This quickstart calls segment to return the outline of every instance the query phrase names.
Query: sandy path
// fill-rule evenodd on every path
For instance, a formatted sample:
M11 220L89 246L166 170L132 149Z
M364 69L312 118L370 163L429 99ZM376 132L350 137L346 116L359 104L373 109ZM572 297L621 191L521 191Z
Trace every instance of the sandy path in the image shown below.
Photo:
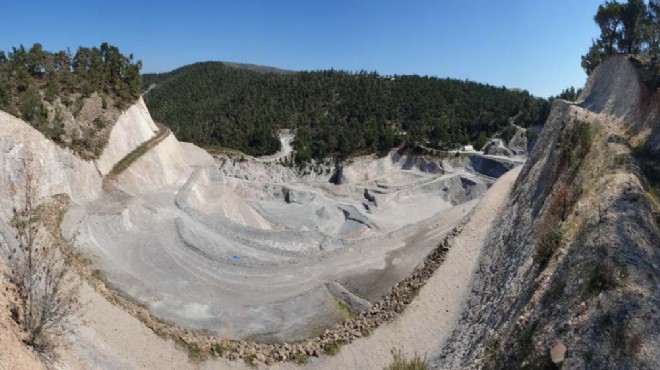
M195 364L189 361L187 354L177 347L172 341L163 339L157 335L136 318L111 303L85 283L81 292L81 300L87 303L88 307L82 319L83 323L77 332L74 345L62 355L61 364L63 369L110 369L114 370L143 369L214 369L245 368L244 364L237 362L231 363L224 360L211 361Z
M272 155L257 157L255 159L260 162L274 162L280 159L288 156L293 150L292 145L291 145L294 139L294 135L290 133L280 133L279 138L281 143L281 147L279 151Z
M480 249L493 221L507 201L510 190L520 171L519 167L501 177L486 193L480 201L461 235L457 238L445 261L422 289L419 296L398 319L375 330L371 336L357 341L345 347L334 357L311 358L304 367L318 369L381 369L391 361L391 348L400 348L407 354L430 354L448 338L459 318L478 258ZM186 354L169 341L163 340L131 315L110 303L86 285L82 292L83 300L89 301L90 305L74 347L64 355L62 367L69 369L87 369L91 368L110 369L191 369L235 369L248 368L241 362L230 362L223 360L215 360L194 364L189 361ZM288 363L275 365L272 369L302 368Z

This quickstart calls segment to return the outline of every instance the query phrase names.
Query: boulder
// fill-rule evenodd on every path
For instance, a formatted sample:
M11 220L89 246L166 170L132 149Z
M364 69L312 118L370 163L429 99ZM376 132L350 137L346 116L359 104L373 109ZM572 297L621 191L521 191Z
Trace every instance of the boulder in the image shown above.
M566 352L567 352L567 348L561 341L554 345L550 352L551 359L554 364L558 366L562 364L565 358Z

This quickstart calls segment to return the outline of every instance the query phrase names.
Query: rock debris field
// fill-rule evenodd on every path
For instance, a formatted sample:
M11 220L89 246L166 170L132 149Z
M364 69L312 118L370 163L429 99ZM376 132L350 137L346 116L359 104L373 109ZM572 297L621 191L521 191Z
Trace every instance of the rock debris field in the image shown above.
M368 157L356 158L339 166L328 163L311 165L304 169L285 167L281 162L290 152L291 134L282 135L283 151L278 155L262 158L217 156L213 158L195 146L167 138L114 180L95 201L71 208L64 217L62 230L105 276L110 285L127 297L146 306L155 316L185 328L203 330L227 338L272 343L298 340L319 335L338 322L364 310L412 272L444 237L465 218L495 179L519 163L521 159L472 154L443 159L405 156L394 152L384 158Z

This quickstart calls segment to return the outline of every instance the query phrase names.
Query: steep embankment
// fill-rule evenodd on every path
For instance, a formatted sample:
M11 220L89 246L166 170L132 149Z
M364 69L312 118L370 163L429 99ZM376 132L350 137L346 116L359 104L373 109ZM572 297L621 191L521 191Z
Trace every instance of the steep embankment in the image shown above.
M122 113L110 132L110 138L100 157L93 161L83 160L70 150L59 146L22 120L0 110L0 125L3 129L0 133L0 164L5 175L0 178L0 221L7 221L11 216L12 204L16 200L11 193L11 184L19 184L23 177L25 163L37 179L37 198L44 198L61 193L69 195L74 203L84 203L96 198L100 194L102 177L108 174L115 164L157 133L157 129L143 101L139 99L135 104Z
M101 179L94 162L82 160L69 150L62 148L45 137L38 131L23 121L0 110L0 164L3 170L3 176L0 176L0 225L10 219L15 199L11 191L11 184L20 184L24 174L23 163L27 160L27 165L34 174L34 178L38 179L37 185L37 194L39 198L61 193L69 194L74 201L83 201L95 198L100 190ZM1 235L7 235L4 230L0 229Z
M155 134L155 126L141 98L135 104L119 115L118 121L112 126L109 140L100 157L96 161L82 159L69 149L59 146L24 121L4 112L0 111L0 165L3 170L0 180L0 244L15 247L14 232L9 223L12 217L12 210L21 200L20 196L14 194L12 187L22 185L26 171L30 171L36 180L36 201L41 202L57 194L67 194L74 205L85 204L99 197L102 192L103 176L121 159ZM11 321L9 313L3 302L0 314L0 324L3 328L0 343L3 349L0 353L0 369L40 368L41 365L33 354L20 341L20 332ZM9 299L1 282L0 289L4 292L0 302ZM6 257L0 251L0 258ZM21 194L18 188L16 194Z
M17 324L13 321L9 307L11 299L4 287L0 283L0 370L38 370L45 369L35 353L25 346L21 339L23 335L20 330Z
M95 161L100 173L104 176L110 173L114 165L121 161L125 157L143 143L156 135L158 128L151 119L149 112L144 104L145 103L140 97L138 103L132 106L120 115L111 132L108 143L100 157Z
M562 363L568 368L660 368L660 317L659 313L660 258L657 210L647 182L633 153L633 147L643 147L657 155L659 93L648 89L627 57L619 56L605 61L592 75L578 104L557 100L542 133L514 188L511 201L486 244L464 317L445 348L432 362L435 367L536 368Z

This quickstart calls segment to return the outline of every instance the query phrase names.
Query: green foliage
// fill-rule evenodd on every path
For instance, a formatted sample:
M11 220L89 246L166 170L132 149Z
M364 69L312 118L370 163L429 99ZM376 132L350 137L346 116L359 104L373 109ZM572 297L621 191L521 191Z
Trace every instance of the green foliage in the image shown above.
M33 123L37 127L42 127L46 121L47 115L46 110L43 105L41 98L38 93L32 89L28 89L21 97L18 107L23 120Z
M211 347L211 353L216 357L223 357L224 353L225 353L225 349L221 344L217 343Z
M577 144L578 146L587 150L590 149L593 144L593 132L591 126L586 122L579 122L576 124L577 138Z
M357 314L350 309L345 303L333 297L332 300L334 304L336 309L341 315L345 319L349 319L357 317Z
M649 11L649 19L645 31L645 35L647 39L649 46L648 54L657 61L660 60L660 0L650 0L648 5Z
M601 39L605 47L605 52L610 55L615 53L617 49L617 43L621 38L623 22L622 21L623 10L624 6L616 1L606 1L604 4L600 5L596 14L594 20L601 30Z
M186 341L183 337L174 335L170 336L179 347L186 351L189 359L193 361L201 361L207 359L207 353L203 351L199 345L194 342L190 342Z
M143 143L127 155L120 160L112 169L110 173L115 176L121 173L146 152L148 148L147 143Z
M541 269L545 268L549 262L561 245L563 234L558 227L553 229L546 231L541 237L537 245L535 253L534 259L539 265Z
M558 142L561 147L561 156L566 162L569 168L575 169L583 160L593 145L594 133L591 126L588 122L578 121L573 124L571 128L567 130L562 129Z
M642 54L649 55L657 59L660 55L660 21L659 17L660 3L656 0L651 0L648 5L642 0L629 0L625 3L620 3L614 0L608 0L598 8L594 20L601 32L599 38L593 42L587 53L582 58L582 66L589 75L599 63L609 55L620 53L631 54Z
M513 137L514 137L517 132L517 128L512 125L508 125L502 132L500 136L504 142L508 144Z
M292 360L296 363L300 365L305 364L309 358L310 357L306 354L303 354L297 353L293 355Z
M621 17L623 28L619 42L620 46L627 54L640 53L645 46L645 29L649 24L648 8L647 7L644 0L628 0L627 4L624 4L622 8Z
M555 96L551 96L548 100L552 102L556 99L561 99L573 102L577 101L578 98L582 92L582 88L580 88L576 89L575 87L571 86L571 87L564 89L559 95Z
M301 163L334 155L345 157L368 153L384 153L404 142L435 147L448 147L458 143L467 144L477 142L482 131L487 138L511 122L525 127L544 123L550 110L546 99L535 98L526 92L458 80L415 76L384 76L364 71L353 73L335 70L292 73L273 73L237 68L218 62L205 62L184 67L169 73L143 76L143 91L151 88L144 98L154 119L169 126L178 138L205 146L219 146L237 149L252 155L271 154L279 149L276 131L283 128L298 129L294 146L297 151L296 162Z
M346 343L345 341L339 340L340 341L336 341L325 344L322 348L323 349L323 353L328 356L335 356Z
M117 176L129 167L133 163L149 150L166 138L169 134L169 130L165 127L159 124L158 125L159 129L159 133L155 136L140 145L114 165L109 174L109 175L113 176Z
M647 148L635 149L636 164L637 163L644 176L645 184L645 188L647 192L648 198L651 202L654 212L656 225L660 230L660 162L654 152Z
M480 132L478 137L474 145L476 150L481 150L486 144L488 140L488 138L485 132L481 131L483 132Z

